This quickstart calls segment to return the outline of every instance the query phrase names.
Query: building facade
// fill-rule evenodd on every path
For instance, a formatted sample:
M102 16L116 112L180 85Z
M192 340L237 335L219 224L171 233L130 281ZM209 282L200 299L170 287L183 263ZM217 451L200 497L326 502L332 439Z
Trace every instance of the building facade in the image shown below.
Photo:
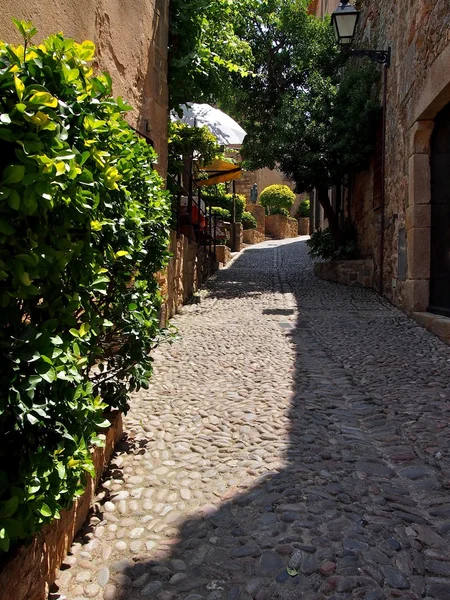
M389 0L367 0L362 4L358 38L367 48L392 49L392 61L387 73L386 132L385 155L385 208L378 203L379 187L379 156L375 153L370 170L355 176L350 192L350 215L357 228L360 248L363 256L373 258L377 281L382 281L383 293L395 304L411 312L429 311L450 316L450 3L446 0L414 0L394 3ZM379 153L384 150L378 142Z
M21 20L31 21L39 31L34 40L39 42L46 36L60 31L79 42L89 39L97 45L96 65L100 71L107 71L112 77L114 95L124 97L136 110L127 114L127 119L132 126L152 140L159 156L158 170L165 176L167 161L167 133L168 109L167 62L169 0L130 0L125 3L111 0L0 0L0 40L13 43L21 43L20 36L11 21L12 17Z

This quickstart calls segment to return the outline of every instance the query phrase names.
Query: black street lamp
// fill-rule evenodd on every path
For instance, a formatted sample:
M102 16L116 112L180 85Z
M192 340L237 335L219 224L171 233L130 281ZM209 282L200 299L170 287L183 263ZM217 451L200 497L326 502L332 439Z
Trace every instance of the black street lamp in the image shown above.
M349 4L349 0L341 0L339 7L333 12L331 20L336 40L341 46L344 49L349 53L356 56L365 56L376 62L390 66L391 51L389 47L388 51L382 50L359 50L351 48L355 35L360 13L353 5Z

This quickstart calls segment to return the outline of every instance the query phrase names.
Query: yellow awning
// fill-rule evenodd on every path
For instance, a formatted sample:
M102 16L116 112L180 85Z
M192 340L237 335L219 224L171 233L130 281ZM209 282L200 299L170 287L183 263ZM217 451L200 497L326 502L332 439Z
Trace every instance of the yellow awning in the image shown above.
M242 170L240 166L235 164L224 161L225 160L216 159L209 165L202 169L202 172L206 173L208 177L203 179L199 179L195 182L198 187L209 186L242 178Z

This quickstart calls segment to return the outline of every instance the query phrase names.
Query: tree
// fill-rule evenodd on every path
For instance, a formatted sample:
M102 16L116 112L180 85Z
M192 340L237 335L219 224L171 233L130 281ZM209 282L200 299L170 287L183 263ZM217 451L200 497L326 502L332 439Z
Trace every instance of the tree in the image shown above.
M245 77L252 63L251 49L247 41L236 34L236 27L241 13L258 0L242 0L238 2L231 0L170 0L169 59L169 84L171 108L178 109L181 104L188 102L217 102L220 98L232 85L232 73Z
M241 151L248 169L277 167L295 181L297 193L317 188L319 199L334 235L339 239L340 232L338 220L328 199L328 188L342 181L344 175L365 166L372 151L378 104L374 97L378 73L371 65L356 69L344 65L345 59L336 47L328 20L319 20L308 13L306 0L271 0L257 4L257 8L241 22L239 33L248 43L252 51L256 76L235 80L235 92L226 100L226 109L239 120L248 133Z

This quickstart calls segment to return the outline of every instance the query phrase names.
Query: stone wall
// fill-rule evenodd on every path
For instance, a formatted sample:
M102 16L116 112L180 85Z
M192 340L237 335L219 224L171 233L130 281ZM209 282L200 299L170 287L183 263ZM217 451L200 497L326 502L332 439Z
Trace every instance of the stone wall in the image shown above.
M314 272L316 276L322 279L346 285L361 287L372 288L374 283L374 265L371 259L353 260L333 261L320 263L315 263L314 268Z
M218 262L225 266L226 264L230 262L231 258L231 252L227 245L219 245L217 246L216 247L216 258Z
M177 238L176 232L172 231L170 235L170 251L172 255L165 272L157 274L157 280L161 288L162 295L165 300L161 317L162 322L167 322L186 302L218 268L218 264L214 254L210 254L209 247L200 246L183 235Z
M450 100L450 3L446 0L411 0L407 2L393 2L389 0L363 2L359 31L361 40L366 47L384 49L392 46L392 64L388 72L387 96L386 177L385 235L383 281L385 295L395 304L409 310L426 310L428 304L430 268L430 165L429 143L436 115ZM381 223L380 210L373 210L373 167L370 170L357 176L352 190L351 215L357 225L360 248L364 256L373 258L375 266L375 279L379 278ZM406 228L407 266L407 278L398 278L398 248L399 232Z
M125 3L111 0L0 0L0 40L21 44L20 36L11 22L11 17L32 22L39 31L34 40L39 42L46 36L60 31L78 41L89 39L95 42L97 49L96 65L100 71L108 71L113 79L114 94L123 96L136 109L126 114L128 121L134 127L152 138L159 156L159 171L165 176L167 159L167 130L168 108L167 68L168 14L169 0L129 0Z
M282 215L272 215L265 218L266 230L266 234L271 236L274 239L284 239L298 236L298 221L290 217L286 217Z
M251 229L253 230L244 230L243 233L243 240L244 244L250 244L248 245L257 244L265 241L265 234L262 233L255 229Z
M256 220L257 224L257 231L263 234L265 233L265 209L263 206L255 204L247 204L246 210L252 214Z
M101 434L105 441L104 448L95 447L92 456L96 472L95 480L88 476L86 489L83 495L74 503L70 509L61 511L61 519L54 521L46 526L29 544L19 547L0 568L0 600L47 600L50 587L54 582L61 564L66 557L76 534L83 525L94 501L95 491L100 479L116 445L122 436L123 430L121 414L117 413L110 418L111 426L106 435Z

